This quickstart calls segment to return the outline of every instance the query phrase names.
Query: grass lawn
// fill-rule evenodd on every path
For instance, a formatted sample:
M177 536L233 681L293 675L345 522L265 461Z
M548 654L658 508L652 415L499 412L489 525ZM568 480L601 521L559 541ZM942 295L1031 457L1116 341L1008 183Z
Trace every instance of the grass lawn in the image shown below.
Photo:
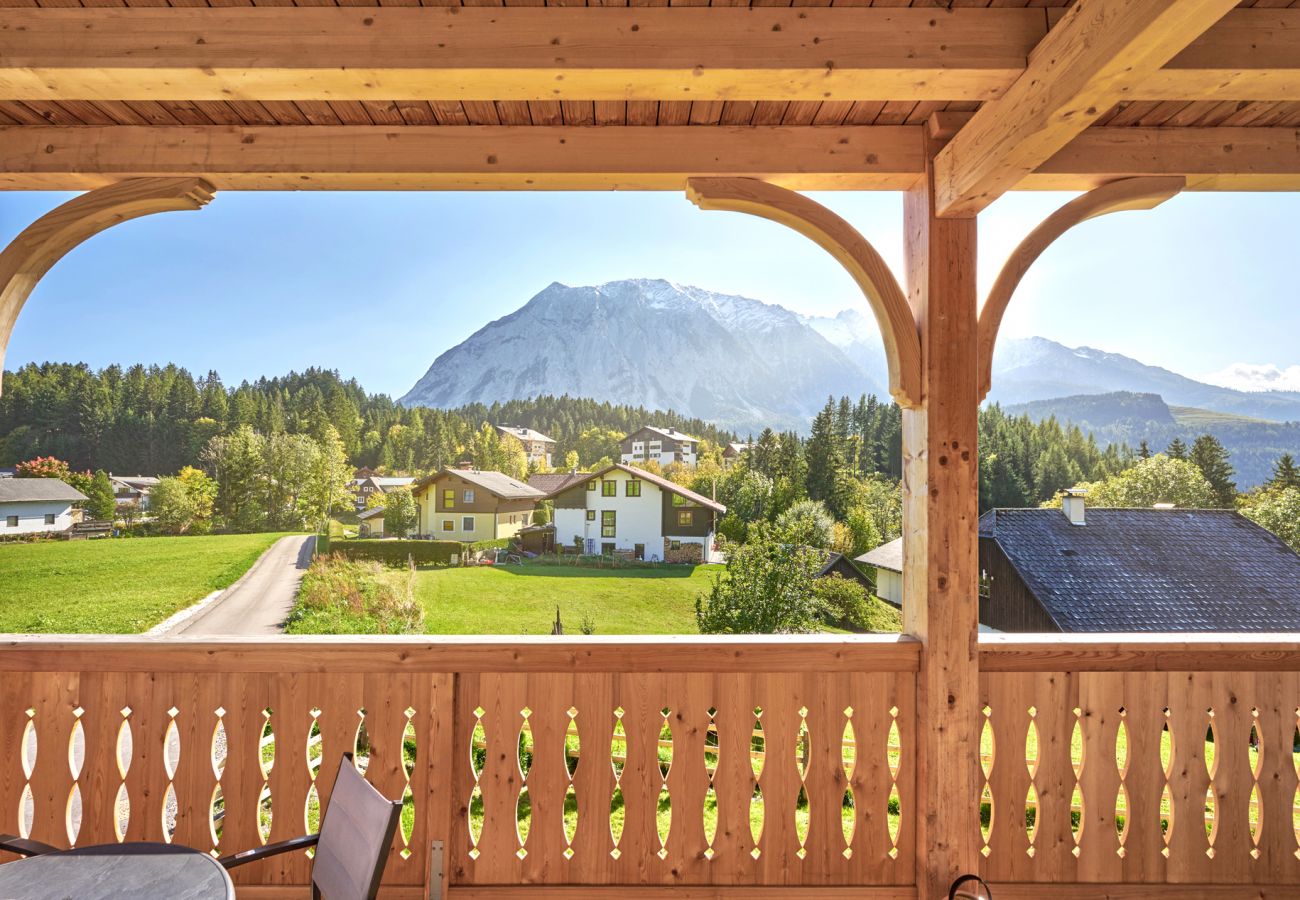
M234 583L281 534L253 534L61 541L0 545L0 632L55 633L134 633L146 630L213 591Z
M642 569L598 569L524 564L445 569L423 569L416 574L415 595L425 608L427 632L445 634L549 634L559 605L566 634L579 634L583 617L590 617L597 635L626 634L696 634L694 607L696 596L707 592L715 575L723 570L722 566L666 566Z

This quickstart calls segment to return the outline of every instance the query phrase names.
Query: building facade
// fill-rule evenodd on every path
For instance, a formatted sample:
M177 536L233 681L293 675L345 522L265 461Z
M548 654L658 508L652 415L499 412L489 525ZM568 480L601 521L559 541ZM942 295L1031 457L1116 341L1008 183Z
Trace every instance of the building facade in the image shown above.
M474 542L511 537L531 522L538 503L545 497L543 492L501 473L466 469L446 469L419 482L412 491L417 507L418 534L429 539Z
M530 466L539 465L549 468L553 466L553 460L556 444L554 440L545 435L530 428L519 426L496 425L496 430L501 437L511 437L519 441L523 446Z
M725 511L725 507L657 475L626 465L614 464L552 494L557 545L571 548L579 545L586 554L625 555L637 559L678 563L720 562L721 557L715 548L716 522Z
M676 462L694 467L697 461L699 440L673 429L645 426L623 437L620 446L620 461L625 464L655 461L663 467Z
M69 531L74 523L72 504L87 499L85 495L60 480L51 478L0 478L0 538L28 534L56 534Z

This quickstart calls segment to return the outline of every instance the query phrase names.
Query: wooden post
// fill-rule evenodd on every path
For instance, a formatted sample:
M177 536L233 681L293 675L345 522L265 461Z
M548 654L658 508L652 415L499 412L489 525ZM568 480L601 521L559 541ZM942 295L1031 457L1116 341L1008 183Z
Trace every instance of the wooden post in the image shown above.
M930 164L924 179L905 196L905 222L909 300L916 315L921 340L923 405L903 412L904 629L923 643L917 686L917 732L915 821L918 897L923 900L942 898L957 874L978 871L978 675L977 648L978 590L976 226L975 218L937 218Z

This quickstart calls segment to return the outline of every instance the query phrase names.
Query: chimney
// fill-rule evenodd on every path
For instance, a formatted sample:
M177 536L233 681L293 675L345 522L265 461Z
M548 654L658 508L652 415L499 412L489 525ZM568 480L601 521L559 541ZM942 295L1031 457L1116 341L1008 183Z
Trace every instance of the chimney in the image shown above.
M1085 526L1085 502L1086 490L1075 488L1065 490L1062 508L1065 515L1073 526Z

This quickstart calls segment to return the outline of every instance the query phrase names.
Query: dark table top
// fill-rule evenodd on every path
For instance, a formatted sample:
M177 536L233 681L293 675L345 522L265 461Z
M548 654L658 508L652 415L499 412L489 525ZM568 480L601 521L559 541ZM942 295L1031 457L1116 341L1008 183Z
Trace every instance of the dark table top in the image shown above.
M234 888L225 870L210 856L190 848L168 844L140 842L94 846L36 856L0 865L0 900L235 900Z

